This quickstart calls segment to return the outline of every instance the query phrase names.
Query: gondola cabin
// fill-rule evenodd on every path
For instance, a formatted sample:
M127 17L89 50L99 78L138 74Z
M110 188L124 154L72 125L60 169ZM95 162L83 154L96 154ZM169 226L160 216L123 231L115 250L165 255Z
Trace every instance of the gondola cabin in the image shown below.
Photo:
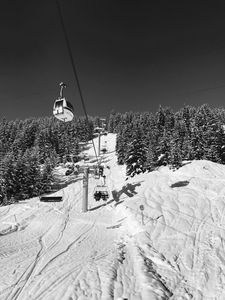
M72 112L74 112L72 104L64 98L60 98L56 100L53 107L53 115L58 119L65 122L71 121L73 119L74 113Z

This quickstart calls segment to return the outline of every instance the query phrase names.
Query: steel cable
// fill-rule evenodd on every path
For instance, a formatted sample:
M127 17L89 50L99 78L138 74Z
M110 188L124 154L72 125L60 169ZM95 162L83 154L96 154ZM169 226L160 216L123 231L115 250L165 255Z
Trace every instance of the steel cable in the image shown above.
M82 91L80 84L78 75L75 64L71 48L70 43L66 29L60 4L58 0L56 0L56 4L58 9L59 14L62 28L64 35L68 51L72 67L76 83L77 83L78 90L80 97L83 109L87 122L88 125L88 121L89 122L86 108L85 103L83 96ZM99 165L97 153L96 148L92 137L92 142L95 154L97 160L97 164Z

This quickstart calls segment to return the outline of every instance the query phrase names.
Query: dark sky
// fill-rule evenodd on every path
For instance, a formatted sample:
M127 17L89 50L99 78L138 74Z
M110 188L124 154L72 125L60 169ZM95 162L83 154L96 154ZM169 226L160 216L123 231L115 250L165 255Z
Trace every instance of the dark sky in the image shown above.
M109 0L60 0L65 22L88 114L102 116L106 115L113 109L117 111L156 111L160 105L169 106L176 110L185 104L196 105L207 103L212 106L223 106L225 102L225 1L180 1L171 1L149 0L145 1ZM52 115L52 106L59 93L59 82L64 81L68 86L65 92L66 97L73 105L77 114L82 116L83 112L64 37L55 0L10 0L1 3L0 16L0 100L1 106L0 117L4 116L8 119L48 116Z

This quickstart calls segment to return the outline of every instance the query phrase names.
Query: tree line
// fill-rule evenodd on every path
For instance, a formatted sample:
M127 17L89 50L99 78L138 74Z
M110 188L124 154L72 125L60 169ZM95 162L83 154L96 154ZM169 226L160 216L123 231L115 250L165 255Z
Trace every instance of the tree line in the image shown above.
M122 114L113 112L109 115L108 126L109 132L117 133L116 153L117 153L118 164L126 164L126 168L127 176L133 176L142 172L150 172L163 165L168 165L172 170L181 167L184 160L200 160L204 159L223 164L225 163L225 136L224 132L225 118L225 110L222 108L212 108L205 104L199 107L185 106L175 113L171 108L160 106L156 113L139 113L127 112Z
M160 106L156 113L147 112L141 113L132 112L120 113L112 112L107 120L107 131L117 133L116 150L118 164L126 164L126 173L128 177L143 172L150 172L163 165L168 165L172 170L181 167L184 160L197 160L204 159L223 164L225 163L225 110L221 108L212 108L205 104L199 107L186 106L175 112L171 108ZM0 120L0 205L40 195L46 191L52 181L52 172L57 163L65 161L68 156L79 156L79 143L90 140L93 136L93 130L95 126L101 126L101 119L97 117L89 117L88 121L83 117L75 117L71 122L63 123L52 117L31 119L9 121L5 119Z

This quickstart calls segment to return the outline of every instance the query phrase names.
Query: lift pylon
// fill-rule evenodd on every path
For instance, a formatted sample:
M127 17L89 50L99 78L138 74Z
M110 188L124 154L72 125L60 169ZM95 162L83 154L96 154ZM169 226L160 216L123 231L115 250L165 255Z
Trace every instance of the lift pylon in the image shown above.
M84 168L83 185L83 195L82 208L82 212L87 212L88 210L88 182L89 172L89 168L87 167L85 168Z

